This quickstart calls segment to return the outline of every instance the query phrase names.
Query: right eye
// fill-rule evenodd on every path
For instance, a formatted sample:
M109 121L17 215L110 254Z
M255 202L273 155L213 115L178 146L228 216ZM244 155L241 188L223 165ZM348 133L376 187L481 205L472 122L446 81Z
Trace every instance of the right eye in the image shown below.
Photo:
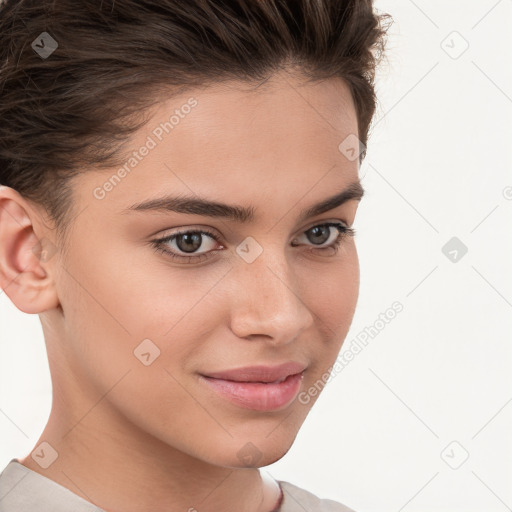
M206 237L212 241L212 240L218 244L220 243L216 234L206 230L182 230L159 239L152 240L151 242L155 250L163 253L174 259L184 260L188 263L202 261L210 256L210 253L215 252L212 249L197 253L200 248L204 247ZM207 241L206 246L209 246Z

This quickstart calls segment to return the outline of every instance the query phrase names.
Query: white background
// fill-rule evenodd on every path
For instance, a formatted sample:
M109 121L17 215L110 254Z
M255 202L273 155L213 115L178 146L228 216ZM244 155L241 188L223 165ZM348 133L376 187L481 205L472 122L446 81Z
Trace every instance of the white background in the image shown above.
M500 512L512 509L512 278L512 54L512 0L376 0L377 10L391 13L394 19L388 38L387 59L380 68L377 86L379 107L360 174L366 191L354 224L361 269L361 288L357 310L343 350L397 300L405 307L326 386L286 457L265 469L276 478L292 482L320 496L339 500L358 512L479 511ZM11 458L29 454L46 423L51 405L51 386L39 317L19 312L0 292L0 465L2 469ZM469 250L454 263L441 249L454 236Z

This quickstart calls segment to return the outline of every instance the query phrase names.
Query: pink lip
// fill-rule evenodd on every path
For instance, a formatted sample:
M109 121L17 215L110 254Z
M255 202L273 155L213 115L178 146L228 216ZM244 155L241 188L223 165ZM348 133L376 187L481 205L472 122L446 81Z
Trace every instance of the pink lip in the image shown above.
M202 374L206 377L241 382L272 382L283 379L290 375L300 373L305 369L305 365L295 362L287 362L282 364L274 366L260 365L233 369L215 372L210 372L207 374Z
M208 373L207 375L201 375L201 379L212 389L224 397L242 407L255 410L263 411L278 410L290 404L296 397L300 389L305 365L294 362L290 362L271 367L262 365Z

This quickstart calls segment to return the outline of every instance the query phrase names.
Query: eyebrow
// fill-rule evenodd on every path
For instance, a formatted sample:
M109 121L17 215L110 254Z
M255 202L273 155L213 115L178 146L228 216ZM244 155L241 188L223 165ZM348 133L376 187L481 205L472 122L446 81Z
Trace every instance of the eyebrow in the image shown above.
M226 204L194 196L166 196L139 203L135 203L121 212L126 213L133 211L152 211L173 212L226 219L241 223L247 223L253 221L255 217L255 210L253 206L248 207ZM305 209L300 212L299 221L327 212L351 200L360 201L364 194L364 190L360 182L356 181L350 184L342 191Z

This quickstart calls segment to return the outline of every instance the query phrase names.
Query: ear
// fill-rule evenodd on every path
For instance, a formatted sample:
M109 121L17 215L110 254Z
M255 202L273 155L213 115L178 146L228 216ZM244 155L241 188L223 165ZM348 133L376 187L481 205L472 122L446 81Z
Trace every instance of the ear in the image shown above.
M58 251L52 239L51 235L45 236L42 226L42 221L38 222L39 214L19 193L10 187L0 186L0 287L6 294L17 308L26 313L33 314L40 313L59 306L59 302L53 278L58 258Z

